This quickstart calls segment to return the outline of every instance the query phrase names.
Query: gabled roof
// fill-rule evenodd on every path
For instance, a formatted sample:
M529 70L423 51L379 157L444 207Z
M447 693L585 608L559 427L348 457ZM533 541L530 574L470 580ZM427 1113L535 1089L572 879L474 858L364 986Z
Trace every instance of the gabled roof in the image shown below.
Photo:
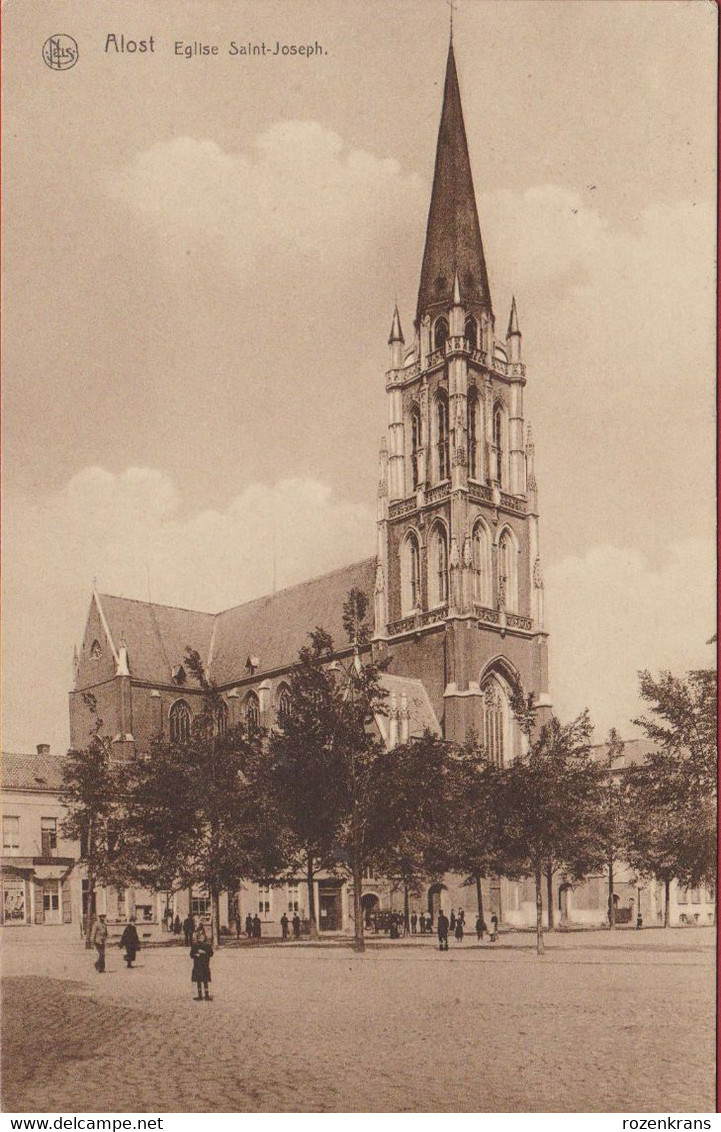
M208 613L107 595L97 595L112 639L117 647L122 639L127 646L130 672L133 679L150 683L171 683L173 669L182 664L188 648L197 650L213 679L222 686L247 677L246 662L250 655L259 658L259 673L292 666L312 630L319 626L329 632L338 648L346 648L348 642L342 626L342 607L350 588L358 587L372 599L375 581L376 559L372 558L216 614Z
M479 304L490 311L492 306L475 196L453 47L450 43L447 63L443 105L437 144L434 176L417 306L417 321L430 308L440 305L449 306L453 296L454 278L457 272L462 300Z
M9 789L58 792L62 786L64 756L58 755L3 752L0 779L3 789Z

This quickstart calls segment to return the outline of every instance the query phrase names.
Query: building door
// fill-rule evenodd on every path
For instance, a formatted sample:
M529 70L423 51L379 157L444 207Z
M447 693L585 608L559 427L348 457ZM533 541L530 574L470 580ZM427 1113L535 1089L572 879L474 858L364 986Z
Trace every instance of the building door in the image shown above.
M42 894L43 924L57 924L61 922L60 915L59 881L55 880L44 880L42 883Z
M341 892L339 888L332 889L320 889L319 894L319 931L339 931L342 925L341 908Z

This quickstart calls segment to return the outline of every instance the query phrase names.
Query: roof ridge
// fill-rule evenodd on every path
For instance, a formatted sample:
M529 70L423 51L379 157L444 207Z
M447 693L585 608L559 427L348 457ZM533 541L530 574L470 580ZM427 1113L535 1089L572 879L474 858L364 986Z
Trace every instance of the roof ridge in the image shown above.
M350 569L376 561L376 555L370 555L365 558L349 563L345 565L282 588L272 593L266 593L237 604L221 611L214 616L220 617L225 614L267 599L274 599L280 595L337 575Z
M98 594L102 598L109 598L120 601L129 602L142 605L146 607L152 607L164 609L169 609L192 613L211 618L218 616L218 613L213 613L206 610L195 609L178 605L174 605L166 602L149 601L142 599L132 598L114 594Z

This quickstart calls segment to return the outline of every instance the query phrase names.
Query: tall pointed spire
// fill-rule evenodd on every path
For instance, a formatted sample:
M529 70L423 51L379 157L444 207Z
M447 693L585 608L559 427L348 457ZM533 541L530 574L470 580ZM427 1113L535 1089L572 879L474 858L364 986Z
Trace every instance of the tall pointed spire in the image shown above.
M515 334L520 334L518 322L516 303L515 296L513 296L510 312L507 334L507 338Z
M398 308L396 303L394 310L392 324L388 342L390 344L396 341L403 343L405 342L401 326Z
M491 299L477 210L452 41L449 45L443 104L437 144L434 178L428 221L416 316L419 320L424 313L450 305L453 293L454 277L458 272L462 300L467 304L478 304L491 312Z

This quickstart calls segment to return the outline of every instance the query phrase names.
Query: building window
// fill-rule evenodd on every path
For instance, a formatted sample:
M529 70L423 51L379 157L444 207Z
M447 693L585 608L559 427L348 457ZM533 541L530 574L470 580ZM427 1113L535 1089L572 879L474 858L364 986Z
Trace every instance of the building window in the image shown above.
M177 700L171 707L169 716L170 726L170 736L171 742L180 743L186 743L190 737L191 725L191 713L187 703L183 700Z
M211 898L207 894L200 891L191 891L191 915L200 919L210 919L212 915Z
M468 458L469 478L476 480L480 479L480 456L478 440L479 432L479 403L477 394L474 392L469 394L467 412Z
M438 480L442 481L449 478L450 472L449 445L449 420L448 399L444 393L439 393L436 399L437 458L438 474Z
M421 444L421 420L420 411L416 405L411 411L411 466L412 488L414 490L419 486L419 455Z
M3 853L17 854L20 847L20 818L17 816L4 816L2 821L3 829Z
M269 915L271 906L270 902L271 898L271 890L269 885L258 885L258 912L262 915Z
M479 520L474 527L472 544L474 600L489 608L491 602L491 541L489 532L484 523Z
M229 711L227 703L223 702L218 706L217 713L217 732L220 737L227 735L229 716Z
M279 690L277 701L277 714L279 722L283 724L291 720L293 715L293 704L290 689L284 683Z
M296 913L299 912L300 907L299 898L299 885L296 883L289 883L287 888L288 894L288 912Z
M99 642L96 638L92 643L90 649L90 655L93 660L99 660L102 654L102 650Z
M420 572L420 554L418 541L415 533L410 531L402 544L401 561L401 596L402 612L406 614L414 611L421 603Z
M373 866L369 865L364 868L363 873L363 879L370 880L375 880L375 871Z
M503 406L496 404L493 415L493 437L494 459L495 466L493 478L498 482L501 487L505 486L506 480L505 463L506 459L505 448L505 420Z
M507 715L505 697L496 681L492 680L483 687L483 740L487 758L493 764L499 767L504 766L507 735Z
M465 326L465 338L469 348L473 350L477 348L478 334L478 326L476 320L471 315L466 319Z
M258 730L260 725L260 705L256 693L250 692L246 698L245 705L245 714L246 726L249 733L252 733Z
M515 539L507 528L501 534L498 546L499 598L499 608L503 608L513 611L517 611L518 605L517 562L518 554Z
M41 855L44 857L50 857L57 849L57 818L41 818Z
M689 897L689 892L688 888L683 887L679 885L677 892L677 904L687 904Z
M449 335L449 326L447 320L442 317L436 320L434 327L434 350L443 350Z
M51 913L59 913L59 888L57 880L45 880L42 884L42 891L43 913L45 918L49 917Z
M429 603L432 607L442 605L448 602L448 551L446 531L439 523L434 529L431 543L432 561L430 573L432 584L431 598Z

